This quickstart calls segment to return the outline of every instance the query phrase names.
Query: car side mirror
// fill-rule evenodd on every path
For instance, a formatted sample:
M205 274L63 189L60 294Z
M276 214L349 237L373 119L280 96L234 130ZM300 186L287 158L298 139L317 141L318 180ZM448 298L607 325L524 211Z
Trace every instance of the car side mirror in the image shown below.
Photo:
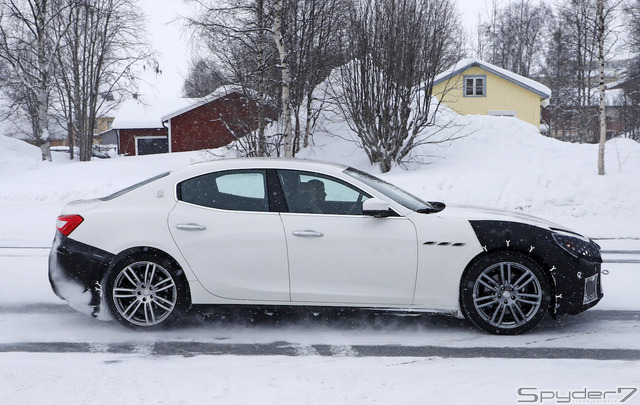
M391 215L390 205L385 201L375 198L371 198L366 200L362 204L362 211L363 215L372 216L378 218L387 217Z

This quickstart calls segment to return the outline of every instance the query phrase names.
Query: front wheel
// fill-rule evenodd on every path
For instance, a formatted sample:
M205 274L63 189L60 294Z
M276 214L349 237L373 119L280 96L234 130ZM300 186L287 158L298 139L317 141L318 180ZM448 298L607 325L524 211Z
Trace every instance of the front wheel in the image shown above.
M549 308L551 300L551 287L546 275L540 266L532 259L522 254L515 252L499 252L482 257L471 265L463 275L460 288L460 304L466 318L471 320L478 327L492 334L514 335L528 331L535 327L544 317Z
M182 276L182 271L170 262L151 254L137 254L127 258L114 267L108 276L106 282L106 301L111 313L117 321L127 327L143 329L165 327L178 319L183 314L186 304L186 289Z

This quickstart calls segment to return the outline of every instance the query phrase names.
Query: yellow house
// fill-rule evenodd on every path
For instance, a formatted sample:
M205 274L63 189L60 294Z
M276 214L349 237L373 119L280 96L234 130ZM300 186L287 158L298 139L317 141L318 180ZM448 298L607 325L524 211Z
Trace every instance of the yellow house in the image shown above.
M478 59L463 59L450 69L436 76L433 87L433 95L445 105L462 115L487 115L516 117L540 128L541 106L546 106L552 91L547 87L533 80L514 73Z

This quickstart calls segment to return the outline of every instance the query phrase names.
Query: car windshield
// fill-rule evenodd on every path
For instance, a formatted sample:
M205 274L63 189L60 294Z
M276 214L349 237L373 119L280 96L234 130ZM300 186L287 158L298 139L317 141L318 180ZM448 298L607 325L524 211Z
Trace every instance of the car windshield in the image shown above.
M430 212L435 211L434 207L429 203L424 201L417 197L394 185L367 173L353 168L347 168L344 173L359 180L400 204L414 211L421 212Z

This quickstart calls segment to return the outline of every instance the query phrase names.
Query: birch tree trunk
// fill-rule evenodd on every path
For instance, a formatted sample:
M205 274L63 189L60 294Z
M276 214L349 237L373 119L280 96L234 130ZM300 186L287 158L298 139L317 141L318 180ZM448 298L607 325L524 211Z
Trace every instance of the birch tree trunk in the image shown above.
M598 152L598 175L605 175L605 167L604 160L606 137L606 105L605 94L604 71L604 49L605 29L604 0L598 0L597 5L597 28L598 50L599 72L599 88L600 104L599 108L600 126L600 138Z
M267 149L265 133L265 129L267 122L266 117L267 95L267 85L265 76L260 74L258 84L258 98L257 102L258 112L258 127L256 151L256 155L259 157L267 156ZM258 51L257 58L258 62L257 71L262 72L266 71L267 64L265 55L266 51L265 31L259 28L258 33ZM258 0L256 5L257 21L257 25L261 28L265 26L264 0Z
M46 45L47 35L46 31L48 18L47 11L47 2L44 1L38 4L37 10L35 26L37 45L37 55L38 73L36 90L38 124L36 138L40 140L39 146L41 150L43 160L48 161L52 160L50 148L50 136L48 128L48 116L50 88L50 75L52 67L52 58L47 53Z
M274 15L273 32L275 43L279 53L280 61L279 67L281 71L282 85L282 112L284 123L283 144L284 142L284 157L292 157L293 153L292 125L290 101L290 74L287 62L287 56L282 37L282 16L283 0L274 0Z

